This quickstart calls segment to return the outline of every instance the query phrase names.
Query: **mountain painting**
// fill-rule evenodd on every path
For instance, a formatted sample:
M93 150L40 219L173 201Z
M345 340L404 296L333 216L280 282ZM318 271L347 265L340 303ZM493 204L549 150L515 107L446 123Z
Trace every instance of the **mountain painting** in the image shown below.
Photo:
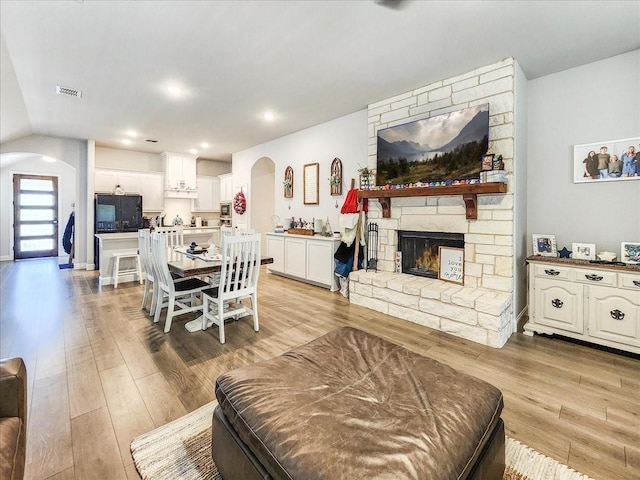
M488 150L489 132L489 104L483 104L461 110L435 116L380 130L377 134L377 164L376 181L377 185L394 185L421 182L439 182L450 180L477 179L481 170L481 158Z

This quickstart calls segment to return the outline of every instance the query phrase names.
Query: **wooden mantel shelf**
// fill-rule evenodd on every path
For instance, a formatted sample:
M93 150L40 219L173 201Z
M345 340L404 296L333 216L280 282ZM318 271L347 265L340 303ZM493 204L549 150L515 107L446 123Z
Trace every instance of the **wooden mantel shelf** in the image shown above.
M469 185L456 185L436 187L428 187L397 189L383 190L359 190L357 199L368 198L377 200L381 203L383 218L390 218L391 202L391 198L429 196L443 196L462 195L466 208L466 219L477 219L477 194L499 194L507 192L507 183L480 183Z

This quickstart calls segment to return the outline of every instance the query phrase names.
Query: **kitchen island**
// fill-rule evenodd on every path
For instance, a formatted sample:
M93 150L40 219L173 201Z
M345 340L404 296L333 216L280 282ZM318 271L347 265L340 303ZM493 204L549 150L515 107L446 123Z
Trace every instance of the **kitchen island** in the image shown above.
M100 233L94 235L98 240L99 276L99 282L101 286L114 284L113 271L114 264L113 257L115 251L137 251L138 247L138 232L127 232L125 233ZM184 227L184 240L187 245L193 242L200 243L219 244L219 227L202 227L198 228ZM120 277L119 283L137 280L134 273L127 276Z

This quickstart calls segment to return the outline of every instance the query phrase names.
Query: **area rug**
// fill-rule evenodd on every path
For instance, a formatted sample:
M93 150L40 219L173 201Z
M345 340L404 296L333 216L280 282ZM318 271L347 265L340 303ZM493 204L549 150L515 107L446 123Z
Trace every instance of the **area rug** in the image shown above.
M131 444L132 457L142 480L222 480L211 457L211 426L212 414L217 402L211 402L180 418L134 439ZM503 480L593 480L552 459L543 455L513 439L506 437L506 468Z

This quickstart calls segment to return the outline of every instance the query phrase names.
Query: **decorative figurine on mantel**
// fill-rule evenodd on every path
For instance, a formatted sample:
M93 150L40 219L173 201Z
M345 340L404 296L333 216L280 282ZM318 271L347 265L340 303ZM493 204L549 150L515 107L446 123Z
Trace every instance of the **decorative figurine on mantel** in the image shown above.
M572 251L569 250L565 247L562 248L562 249L558 251L560 259L561 258L570 258Z
M183 221L179 215L179 213L173 220L173 225L179 226L183 225Z

